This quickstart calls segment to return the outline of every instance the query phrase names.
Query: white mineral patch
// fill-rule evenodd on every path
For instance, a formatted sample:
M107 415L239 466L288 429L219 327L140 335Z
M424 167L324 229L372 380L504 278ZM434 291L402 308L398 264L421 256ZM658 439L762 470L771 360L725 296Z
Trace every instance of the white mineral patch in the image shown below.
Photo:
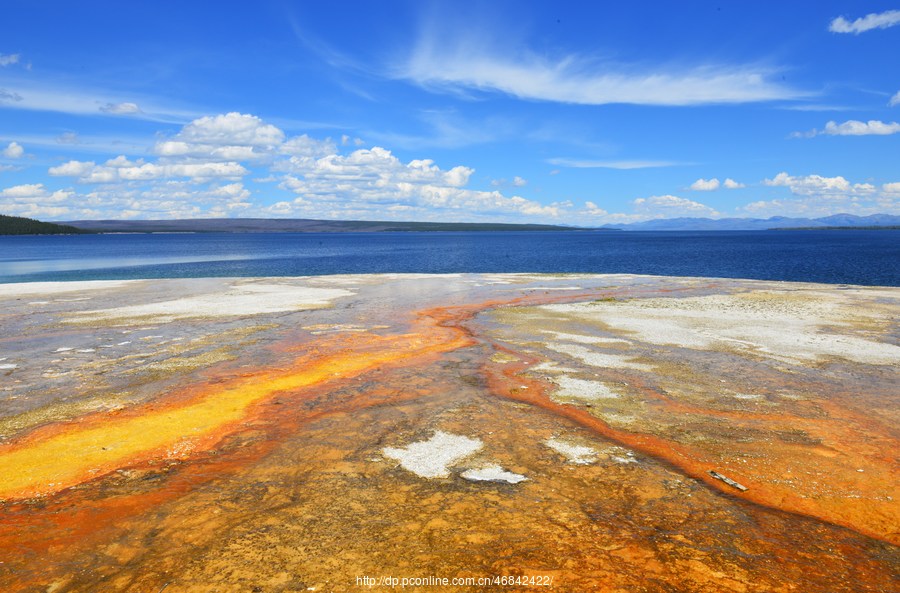
M16 369L19 365L12 363L2 363L4 364L0 364L0 370L12 370Z
M147 317L154 317L156 321L163 322L186 318L240 316L268 313L276 313L323 307L328 305L334 299L355 294L345 289L304 287L281 284L242 284L231 286L225 291L160 302L135 305L77 313L68 321L76 323L94 320L123 319Z
M610 389L607 385L599 381L581 379L565 375L560 375L550 379L560 387L554 393L552 398L578 399L588 401L594 401L604 399L614 399L619 397L619 394Z
M96 349L90 348L86 348L84 349L80 349L76 350L76 352L81 353L91 353L96 352Z
M465 480L473 481L504 482L514 484L527 480L526 476L504 470L501 466L495 465L491 465L478 469L468 469L460 474Z
M0 297L16 297L24 295L44 295L92 290L107 290L121 287L138 281L128 280L98 280L96 281L56 282L43 282L0 284Z
M546 361L533 366L530 370L539 373L574 373L578 372L577 369L566 367L557 366L556 362Z
M784 295L764 292L732 295L714 295L684 298L656 298L606 304L602 306L586 303L546 305L545 309L590 322L601 322L606 325L633 334L636 338L650 343L699 349L726 348L743 350L784 360L813 360L825 357L838 357L857 362L873 364L900 364L900 346L850 334L852 326L848 320L879 322L879 311L868 312L857 303L852 309L842 305L840 298L826 293L810 291L809 293ZM848 328L848 333L829 331L828 326Z
M597 451L591 447L580 445L555 437L552 437L544 441L545 445L566 458L569 463L584 465L590 464L596 461L597 457Z
M653 367L644 363L634 362L634 357L615 354L608 354L574 344L570 344L550 342L545 345L550 349L565 354L582 362L588 365L600 368L628 368L647 371L652 371Z
M585 344L606 345L630 345L630 341L622 339L606 338L588 335L567 333L548 330L543 330L543 332L552 335L555 339L569 342L573 342Z
M610 447L602 452L606 454L614 461L621 464L625 464L638 463L633 451L628 450L621 447Z
M437 431L429 440L411 443L404 448L385 448L382 452L385 457L398 461L403 468L421 477L428 478L448 477L449 473L449 467L479 450L482 446L482 441L459 435Z
M71 351L75 348L69 347L59 347L61 348L57 348L54 352L64 352Z

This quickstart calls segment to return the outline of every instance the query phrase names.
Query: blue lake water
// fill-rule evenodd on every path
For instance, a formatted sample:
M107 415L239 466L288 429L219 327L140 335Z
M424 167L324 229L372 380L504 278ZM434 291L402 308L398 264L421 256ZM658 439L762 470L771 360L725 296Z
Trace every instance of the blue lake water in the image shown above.
M58 236L0 236L0 282L63 280L251 276L293 276L356 273L456 273L463 272L624 273L739 278L896 286L900 286L900 231L824 231L672 232L482 232L167 234L118 234Z

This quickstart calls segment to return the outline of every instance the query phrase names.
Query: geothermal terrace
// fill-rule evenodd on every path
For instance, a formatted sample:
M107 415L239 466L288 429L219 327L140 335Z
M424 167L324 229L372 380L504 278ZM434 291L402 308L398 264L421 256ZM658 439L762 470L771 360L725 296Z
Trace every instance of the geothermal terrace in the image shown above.
M362 591L358 577L536 577L515 590L576 591L889 591L900 579L897 429L900 424L900 289L755 281L616 275L465 274L110 281L0 285L0 588L10 592Z

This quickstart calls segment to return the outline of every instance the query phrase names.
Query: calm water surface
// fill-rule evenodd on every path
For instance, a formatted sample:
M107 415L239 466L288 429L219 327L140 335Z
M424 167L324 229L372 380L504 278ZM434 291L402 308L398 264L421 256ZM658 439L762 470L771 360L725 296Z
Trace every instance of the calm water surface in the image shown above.
M483 232L168 234L127 234L0 237L0 282L224 276L292 276L358 273L463 273L467 272L622 273L716 277L900 286L900 231L876 231L631 232Z

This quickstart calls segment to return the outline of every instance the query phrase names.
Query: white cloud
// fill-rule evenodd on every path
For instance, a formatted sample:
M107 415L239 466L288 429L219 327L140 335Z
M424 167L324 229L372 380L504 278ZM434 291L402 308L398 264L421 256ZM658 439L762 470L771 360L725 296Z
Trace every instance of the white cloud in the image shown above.
M716 210L704 204L672 195L662 195L645 198L639 198L633 201L634 211L644 219L679 217L717 217L721 216Z
M791 193L798 195L820 196L839 195L865 195L873 193L876 187L868 183L852 184L842 176L828 177L817 175L811 175L795 177L790 175L785 172L781 172L773 178L764 180L763 183L768 186L777 186L790 188Z
M727 189L738 189L746 187L745 184L736 181L730 178L726 178L723 183L723 187Z
M0 67L4 67L10 65L15 64L19 62L21 57L20 54L0 54Z
M829 27L829 31L837 33L849 33L858 34L875 29L882 29L894 26L900 24L900 10L890 10L880 13L872 13L851 22L846 19L842 16L832 20Z
M717 190L720 186L720 181L716 178L714 178L707 180L700 178L690 185L690 189L696 191L710 191Z
M15 159L21 158L24 154L24 148L16 142L12 141L2 152L3 156L8 158Z
M871 120L867 122L855 120L849 120L840 124L834 121L829 121L823 130L814 129L808 132L796 132L790 135L796 138L809 138L821 135L842 136L887 135L900 133L900 123L894 122L884 122L877 120Z
M604 217L608 215L608 211L600 207L592 201L585 201L585 209L586 213L590 216L599 217Z
M899 105L900 105L900 91L899 91L893 95L889 101L889 106L893 107Z
M792 176L783 171L771 179L763 180L764 185L788 188L793 197L785 199L778 198L750 203L738 209L754 216L791 216L818 217L841 213L864 215L879 213L900 213L900 182L883 184L880 189L871 183L853 183L841 176L827 177L819 175Z
M284 133L273 125L264 123L259 117L231 112L223 115L202 117L191 122L179 132L178 137L187 142L214 145L241 145L269 147L280 144L284 138Z
M624 170L678 166L682 164L674 161L642 160L584 160L565 158L552 158L547 160L548 164L573 168L604 168Z
M305 134L285 140L285 133L274 125L268 124L256 116L233 112L228 114L199 118L189 123L171 139L158 142L153 150L162 157L189 158L232 161L271 160L280 153L303 157L320 157L337 152L337 145L331 140L314 140Z
M120 155L102 162L95 160L70 160L49 168L52 177L69 177L81 184L96 185L90 192L72 196L71 211L101 213L103 217L181 217L245 215L268 216L299 215L322 218L392 218L477 220L555 218L571 204L563 203L546 205L518 196L508 196L498 191L482 191L466 188L475 170L461 165L443 169L429 159L413 159L404 163L385 148L360 149L342 155L332 139L315 139L305 135L287 138L281 130L253 115L231 113L192 121L169 139L162 140L156 145L157 160L147 161ZM296 194L296 198L267 206L255 200L253 194L238 181L251 172L243 164L251 160L266 180L279 182L278 189ZM523 185L525 180L517 176L512 185ZM348 145L357 143L352 139L344 139Z
M515 176L513 179L512 184L516 187L523 187L527 184L527 180L519 176Z
M130 162L122 155L102 165L98 165L92 161L69 161L61 165L49 168L48 173L52 176L62 176L75 177L79 183L111 183L123 181L145 181L175 178L189 178L197 184L219 178L237 179L246 175L250 172L237 162L214 162L160 163Z
M129 115L137 119L169 123L183 123L197 117L196 112L171 103L167 100L145 95L134 96L132 92L125 93L101 88L76 87L45 82L32 78L6 79L4 83L5 88L0 89L0 108L55 112L69 114L95 116L102 114L113 116Z
M330 154L336 154L338 151L337 145L329 138L322 140L314 139L305 134L288 139L279 148L279 153L300 157L304 157L317 158L326 156ZM357 145L355 141L353 145Z
M429 217L440 216L464 220L491 215L556 217L559 213L559 207L548 206L517 196L508 197L497 191L481 191L464 188L474 170L461 165L444 171L428 159L416 159L404 164L385 148L359 149L346 156L335 154L316 159L291 157L289 171L281 186L297 194L298 198L291 202L280 202L269 210L280 215L323 211L342 214L354 213L383 218L385 212Z
M900 123L894 122L887 123L875 120L865 122L854 120L850 120L840 124L830 120L822 133L829 135L888 135L900 132Z
M499 38L494 31L478 31L469 26L465 34L440 30L438 24L432 23L424 28L417 44L409 57L394 70L395 77L412 81L424 87L457 91L471 90L501 92L521 99L595 105L614 103L675 106L766 101L796 98L804 94L773 80L774 69L751 65L730 64L681 66L670 64L651 70L642 67L591 60L576 54L550 58L522 48L516 40L505 35L502 48L488 46L490 40Z
M51 191L45 188L43 184L24 184L0 190L0 208L4 213L18 216L35 217L41 216L52 217L64 216L72 211L69 205L74 192L63 190Z
M99 108L101 112L118 115L129 115L141 113L141 109L136 103L130 102L123 102L119 103L107 103Z

